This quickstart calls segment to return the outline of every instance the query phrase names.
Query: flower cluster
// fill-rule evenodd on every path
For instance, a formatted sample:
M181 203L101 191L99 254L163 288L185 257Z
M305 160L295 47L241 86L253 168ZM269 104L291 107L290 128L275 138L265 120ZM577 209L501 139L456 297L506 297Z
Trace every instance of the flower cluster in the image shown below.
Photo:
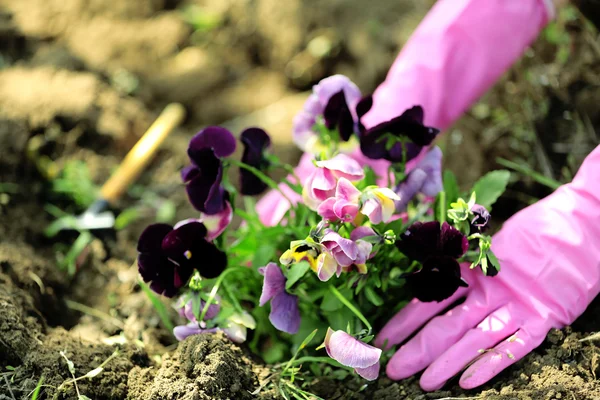
M282 361L292 347L304 352L308 343L321 342L331 364L340 365L370 381L378 377L383 351L368 344L373 338L372 325L390 317L397 305L414 297L423 302L443 301L468 284L462 277L461 268L480 268L484 275L493 276L499 272L499 263L491 250L491 237L486 234L490 224L490 207L500 194L505 173L483 177L468 194L461 191L451 173L442 173L442 150L431 145L440 131L425 124L424 110L417 105L388 120L368 128L360 119L376 104L371 96L363 96L357 86L344 76L335 75L316 84L302 111L294 118L293 140L306 154L301 167L279 183L269 178L268 171L278 165L291 172L294 168L280 164L274 155L268 153L271 142L265 130L250 127L239 134L244 147L241 162L233 158L238 142L232 133L221 127L206 127L191 139L188 150L190 164L181 174L190 203L200 214L198 218L184 220L175 225L151 224L139 238L138 272L154 291L168 297L181 296L176 307L184 322L173 330L178 341L190 335L223 332L234 342L245 342L249 329L255 330L249 348L272 362ZM268 188L285 203L258 208L249 196L240 203L238 195L257 196ZM279 224L264 226L265 214L288 210ZM239 167L240 185L231 184L227 171L232 166ZM296 353L277 376L284 380L288 369L297 370ZM234 212L244 220L236 229L230 229ZM313 331L301 343L296 336ZM279 387L293 388L290 382Z

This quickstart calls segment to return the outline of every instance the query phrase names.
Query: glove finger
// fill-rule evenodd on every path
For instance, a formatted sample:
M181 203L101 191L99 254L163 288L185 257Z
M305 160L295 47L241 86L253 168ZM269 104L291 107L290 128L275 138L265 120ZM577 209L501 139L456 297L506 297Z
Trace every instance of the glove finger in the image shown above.
M504 306L492 313L481 322L477 327L470 330L455 344L446 351L426 369L419 382L424 391L432 391L437 390L443 387L447 381L464 369L468 364L481 355L480 351L490 348L514 333L518 328L518 323L513 316L508 306Z
M465 389L471 389L479 386L485 383L509 366L518 361L542 343L549 329L546 326L542 320L536 323L530 322L521 328L513 335L503 341L494 348L475 361L463 374L459 382L460 386Z
M375 346L382 348L387 339L387 349L403 341L432 318L437 315L457 300L465 296L467 292L468 288L460 288L456 293L449 298L441 302L421 302L416 299L412 301L396 314L384 327L377 336L375 340Z
M392 379L403 379L415 374L428 366L452 345L462 338L465 332L472 328L484 318L489 311L487 306L476 300L468 297L466 301L443 315L433 318L418 334L399 349L393 356L388 364L386 371L388 376Z

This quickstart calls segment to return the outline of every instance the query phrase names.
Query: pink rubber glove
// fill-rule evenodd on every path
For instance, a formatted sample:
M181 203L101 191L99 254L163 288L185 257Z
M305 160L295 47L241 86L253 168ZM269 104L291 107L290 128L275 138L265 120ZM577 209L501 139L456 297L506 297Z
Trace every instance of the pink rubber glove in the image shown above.
M396 116L414 105L421 104L425 111L425 124L443 130L447 128L487 90L512 64L523 52L553 15L552 0L439 0L413 34L392 66L385 82L380 85L373 95L374 103L372 110L363 118L366 128ZM257 209L262 222L269 227L279 223L289 208L289 203L277 191L271 191L258 202ZM386 160L368 160L358 151L353 155L362 165L368 162L383 176L387 167ZM305 153L297 170L297 174L302 181L311 173L311 156ZM293 202L298 202L301 198L284 185L280 185Z
M474 388L486 382L505 368L518 361L541 343L551 328L560 328L571 323L581 314L600 291L600 174L600 145L586 159L572 183L563 186L546 198L514 215L493 238L492 247L500 262L502 268L497 277L485 277L479 270L471 271L463 264L463 276L470 285L443 302L424 303L414 300L403 309L385 326L376 339L376 344L380 346L388 339L388 346L400 343L429 321L413 338L396 352L387 366L387 375L393 379L403 379L427 368L421 377L420 384L424 390L437 390L476 359L461 376L460 386L466 389ZM458 299L466 296L465 302L441 316L435 316ZM480 351L494 347L481 355Z

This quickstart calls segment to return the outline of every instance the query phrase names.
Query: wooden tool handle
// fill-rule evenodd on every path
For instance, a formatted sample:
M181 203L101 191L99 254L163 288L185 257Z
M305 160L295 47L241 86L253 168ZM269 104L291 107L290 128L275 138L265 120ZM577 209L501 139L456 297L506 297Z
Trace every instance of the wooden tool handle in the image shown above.
M185 115L185 109L181 104L173 103L167 106L156 120L136 144L129 152L117 170L103 186L101 190L101 197L112 204L115 204L122 194L126 191L129 186L139 175L146 166L155 153L158 148L177 125L181 123Z

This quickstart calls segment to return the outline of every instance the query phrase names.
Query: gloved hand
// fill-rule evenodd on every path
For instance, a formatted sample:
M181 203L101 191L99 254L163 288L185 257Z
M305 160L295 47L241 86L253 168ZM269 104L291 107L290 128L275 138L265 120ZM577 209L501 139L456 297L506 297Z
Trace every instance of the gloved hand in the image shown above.
M427 323L413 338L396 352L387 366L387 375L393 379L403 379L427 368L421 377L420 384L424 390L437 390L476 359L461 376L460 385L466 389L474 388L486 382L505 368L518 361L541 343L551 328L560 328L573 322L586 308L600 290L600 145L586 159L572 183L563 186L546 198L514 215L493 238L492 249L500 261L502 271L495 277L486 277L478 270L470 271L467 265L463 265L463 276L469 285L441 303L424 303L414 300L397 314L378 335L375 344L381 347L387 339L388 346L398 344ZM441 316L435 316L458 299L466 296L465 302ZM479 351L494 347L489 352Z

